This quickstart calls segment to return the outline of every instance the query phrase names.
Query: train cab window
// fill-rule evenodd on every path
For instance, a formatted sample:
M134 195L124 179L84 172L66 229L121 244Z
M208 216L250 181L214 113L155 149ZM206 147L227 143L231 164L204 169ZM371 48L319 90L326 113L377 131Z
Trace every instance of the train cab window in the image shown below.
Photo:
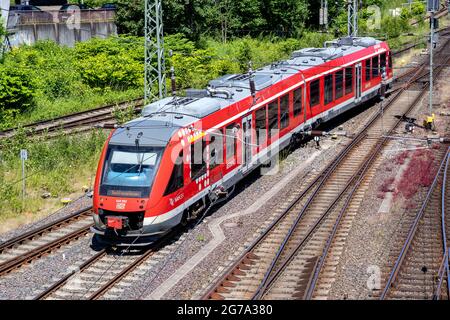
M344 94L344 70L340 70L335 73L335 99L337 99L341 98Z
M165 191L164 196L170 195L178 190L183 187L184 183L184 172L183 167L184 169L183 158L183 151L181 151L174 164L174 167L167 187Z
M209 136L209 166L210 170L214 169L214 168L223 163L223 136L220 131L216 130Z
M386 67L386 53L382 53L380 56L380 70L381 70Z
M263 107L255 111L255 127L257 140L257 144L260 146L264 144L266 141L267 133L266 118L267 120L266 111L266 106Z
M379 73L379 58L378 56L374 56L372 60L372 78L374 78L378 77Z
M289 94L286 94L280 98L280 129L284 129L288 127L289 125Z
M392 54L390 51L388 58L388 65L389 69L392 69L393 65L392 60Z
M353 91L353 67L348 67L346 68L345 69L345 93L348 94L352 93Z
M310 84L310 106L313 107L319 104L320 102L320 79L313 81Z
M300 88L294 91L293 104L293 109L294 117L296 117L301 114L302 110L302 92L303 88Z
M331 74L325 76L325 101L325 105L327 105L333 101L333 75Z
M237 129L235 124L232 124L226 127L226 134L225 138L226 144L226 159L229 160L233 159L235 157L237 149Z
M204 151L206 148L206 141L203 139L199 139L191 145L191 176L192 180L194 180L205 173L206 173L206 160L204 156Z
M371 59L367 59L365 62L365 81L370 81L371 79Z
M268 105L268 113L269 127L268 125L269 131L269 137L272 137L273 135L277 135L272 131L278 130L278 104L276 100Z

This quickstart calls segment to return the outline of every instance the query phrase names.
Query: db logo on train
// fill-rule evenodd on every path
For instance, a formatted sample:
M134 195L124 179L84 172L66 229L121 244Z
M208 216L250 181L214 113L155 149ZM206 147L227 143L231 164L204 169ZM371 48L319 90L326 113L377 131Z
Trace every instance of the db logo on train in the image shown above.
M116 203L116 209L119 210L124 210L126 206L127 201L125 200L117 200Z

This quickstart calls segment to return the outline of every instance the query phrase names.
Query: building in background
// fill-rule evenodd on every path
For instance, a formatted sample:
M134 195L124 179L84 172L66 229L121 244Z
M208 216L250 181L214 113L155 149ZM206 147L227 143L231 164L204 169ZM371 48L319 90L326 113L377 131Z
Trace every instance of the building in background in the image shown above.
M15 3L18 4L26 4L24 3L28 2L29 5L42 6L56 6L60 5L61 6L66 4L69 2L66 0L32 0L26 1L22 0L15 0Z
M48 0L32 0L26 2L38 8L34 10L18 10L10 11L7 28L10 35L9 39L12 47L20 46L24 44L31 45L40 40L53 40L59 44L72 47L75 43L88 40L94 37L99 38L105 38L113 35L117 35L117 28L115 24L115 10L105 9L93 9L81 10L71 7L62 9L57 3L67 3L67 1L55 0L52 1ZM22 5L26 1L17 1Z

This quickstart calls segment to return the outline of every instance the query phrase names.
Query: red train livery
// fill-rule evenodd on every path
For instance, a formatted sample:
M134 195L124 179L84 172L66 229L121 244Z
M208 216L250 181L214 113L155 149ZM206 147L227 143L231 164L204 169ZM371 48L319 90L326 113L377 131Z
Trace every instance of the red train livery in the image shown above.
M141 117L130 122L111 132L101 154L94 187L94 239L117 245L145 245L185 220L192 218L219 199L227 196L229 191L236 183L293 141L318 125L380 94L383 85L390 86L393 79L392 56L387 43L370 38L344 38L325 43L324 48L308 48L294 52L291 58L245 74L227 75L211 81L206 90L187 90L186 96L164 98L145 107Z

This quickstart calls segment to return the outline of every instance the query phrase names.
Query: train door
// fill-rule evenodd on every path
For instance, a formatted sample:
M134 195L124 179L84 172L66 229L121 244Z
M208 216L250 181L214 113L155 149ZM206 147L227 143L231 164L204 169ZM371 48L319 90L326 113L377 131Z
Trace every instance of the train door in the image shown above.
M362 93L362 63L358 63L357 65L356 63L356 85L355 100L356 102L360 102L361 101Z
M242 123L242 162L243 172L247 171L250 167L252 156L252 116L251 114L243 118Z

